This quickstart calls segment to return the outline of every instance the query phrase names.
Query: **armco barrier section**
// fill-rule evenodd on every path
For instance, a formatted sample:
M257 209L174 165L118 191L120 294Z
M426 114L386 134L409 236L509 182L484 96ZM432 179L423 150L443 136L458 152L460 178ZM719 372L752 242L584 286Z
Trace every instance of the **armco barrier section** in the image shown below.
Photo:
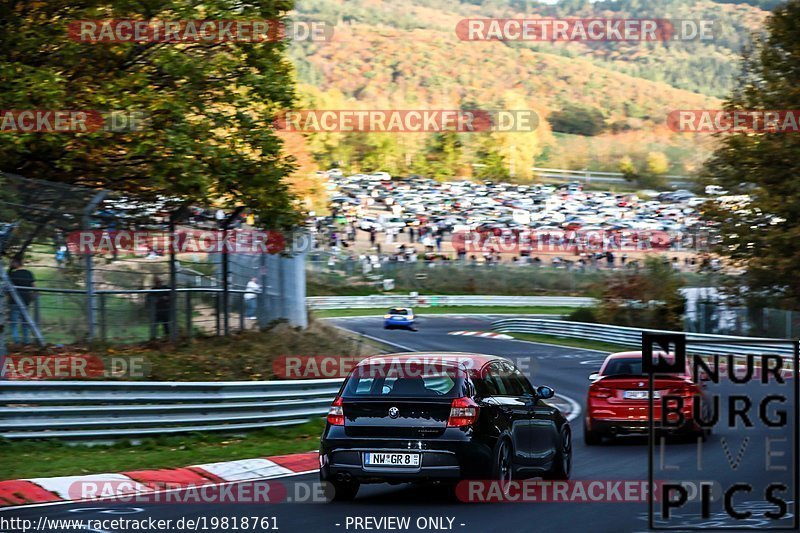
M601 324L542 319L511 318L493 322L491 329L498 332L511 333L526 333L577 338L635 347L641 347L642 332L661 333L681 333L672 331L634 328ZM703 355L728 354L744 356L751 354L770 354L793 357L793 350L788 341L783 345L776 344L777 339L686 333L688 341L695 340L714 341L714 344L695 344L689 346L691 352ZM748 344L737 344L737 341L746 341ZM766 341L759 345L758 341Z
M530 306L553 307L588 307L595 304L595 299L585 297L533 296L459 295L371 295L367 296L324 296L308 297L307 302L310 309L368 308L415 307L461 306L498 306L517 307Z
M0 437L11 439L40 438L111 438L127 436L141 436L200 431L234 431L302 423L325 414L340 387L341 379L245 382L148 382L72 381L0 381Z

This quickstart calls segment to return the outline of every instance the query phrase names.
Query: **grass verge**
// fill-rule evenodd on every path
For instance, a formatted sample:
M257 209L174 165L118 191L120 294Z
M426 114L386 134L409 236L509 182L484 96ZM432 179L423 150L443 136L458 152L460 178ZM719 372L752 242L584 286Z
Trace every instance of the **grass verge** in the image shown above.
M577 309L570 307L553 307L539 306L517 307L491 306L441 306L435 307L416 308L415 313L419 316L439 314L540 314L565 315L569 314ZM383 315L387 312L386 308L351 309L340 309L318 310L313 311L314 316L319 318L332 317L365 316Z
M549 335L521 333L505 333L517 339L526 341L546 343L564 346L608 352L615 352L633 350L634 348L627 346L597 341L566 337L562 337Z
M112 445L76 446L57 441L0 441L0 480L118 472L145 469L176 468L206 463L305 452L317 449L325 421L321 418L301 425L264 429L236 435L212 433L169 436L141 439L138 444L120 441Z
M114 378L123 380L172 381L253 381L285 378L275 374L274 362L282 356L368 356L384 351L386 347L346 332L320 321L312 321L306 330L300 330L281 322L268 329L239 332L226 337L199 337L174 343L157 341L138 344L109 346L100 344L89 346L78 345L59 347L16 346L9 354L14 356L61 354L90 355L130 360L136 371L131 375L119 375ZM102 376L90 376L76 375L72 379L107 379Z

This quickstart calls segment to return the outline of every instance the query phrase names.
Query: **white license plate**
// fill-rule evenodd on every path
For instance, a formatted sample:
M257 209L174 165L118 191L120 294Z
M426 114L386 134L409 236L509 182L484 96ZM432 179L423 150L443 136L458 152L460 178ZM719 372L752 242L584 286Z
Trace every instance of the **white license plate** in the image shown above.
M649 394L647 390L627 390L629 391L624 391L623 398L628 399L640 400L649 398ZM654 391L654 398L660 398L660 394L658 391Z
M364 453L364 466L386 466L409 467L418 467L420 463L420 454L412 453L394 453L372 452Z

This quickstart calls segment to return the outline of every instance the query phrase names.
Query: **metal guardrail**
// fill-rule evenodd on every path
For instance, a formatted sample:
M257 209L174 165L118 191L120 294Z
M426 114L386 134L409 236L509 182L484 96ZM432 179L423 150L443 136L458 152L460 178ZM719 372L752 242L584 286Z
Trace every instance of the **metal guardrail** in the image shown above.
M586 339L627 346L641 347L641 332L662 333L677 333L673 331L635 328L600 324L542 319L511 318L493 322L491 329L498 332L513 333L527 333ZM749 354L768 354L793 357L792 340L703 334L695 333L686 333L688 341L714 341L714 344L694 344L689 346L690 351L702 355L732 355L745 356ZM777 345L776 341L785 341L784 345ZM746 341L748 344L736 344L737 341ZM758 341L769 341L761 345Z
M601 182L622 183L627 182L623 173L617 172L608 172L584 170L574 170L558 169L538 167L530 167L540 177L577 181L583 181L587 183L593 181ZM691 176L681 175L664 175L663 177L672 185L683 185L691 183L695 181Z
M418 307L459 306L506 306L510 307L531 306L554 307L589 307L596 303L593 298L583 297L537 296L498 296L476 295L421 295L417 296L403 295L371 295L367 296L327 296L307 297L308 308L315 309L367 308L387 308L395 306Z
M340 387L341 379L301 380L245 382L107 382L83 381L5 381L0 384L0 437L11 439L50 438L92 438L97 439L207 431L235 431L301 423L325 414Z

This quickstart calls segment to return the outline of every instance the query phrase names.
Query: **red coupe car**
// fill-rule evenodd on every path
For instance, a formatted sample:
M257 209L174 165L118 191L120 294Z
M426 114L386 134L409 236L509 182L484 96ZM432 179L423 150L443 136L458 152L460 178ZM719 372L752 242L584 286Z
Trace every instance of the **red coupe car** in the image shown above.
M648 377L642 368L642 351L611 353L605 360L599 372L590 375L591 383L586 404L584 423L584 440L587 445L601 444L603 438L624 435L649 434L649 408ZM691 370L687 367L682 374L656 375L654 381L654 423L659 431L671 433L695 434L704 438L710 433L710 428L704 428L697 423L695 412L699 413L703 420L708 420L708 404L705 397L705 383L693 381ZM662 426L660 397L667 396L681 396L683 403L682 412L684 424ZM671 413L667 422L680 420L677 413ZM669 355L662 352L659 356L669 359Z

